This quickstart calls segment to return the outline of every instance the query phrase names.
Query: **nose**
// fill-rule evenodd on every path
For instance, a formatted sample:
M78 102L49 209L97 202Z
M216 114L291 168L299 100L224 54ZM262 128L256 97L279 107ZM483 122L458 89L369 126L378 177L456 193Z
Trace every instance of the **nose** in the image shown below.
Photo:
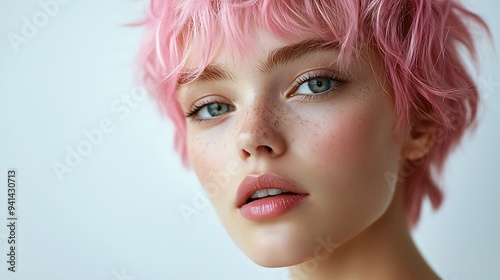
M284 135L284 129L286 121L283 115L278 113L276 109L264 107L253 107L246 110L243 117L240 121L237 138L238 154L242 160L248 160L251 158L277 158L286 152L286 143Z

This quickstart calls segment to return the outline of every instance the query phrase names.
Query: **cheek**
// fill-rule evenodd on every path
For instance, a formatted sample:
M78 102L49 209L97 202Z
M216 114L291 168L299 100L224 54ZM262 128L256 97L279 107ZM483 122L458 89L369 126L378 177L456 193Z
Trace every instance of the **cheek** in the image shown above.
M346 235L351 235L370 224L384 213L391 201L394 191L394 186L387 184L385 173L390 172L397 172L400 145L393 137L394 119L390 105L375 99L347 106L342 106L342 110L332 109L323 114L320 119L333 120L328 122L324 121L317 121L319 127L310 126L301 128L310 135L315 134L315 136L302 138L303 147L302 156L302 162L307 163L308 182L304 182L312 189L317 191L318 196L314 198L318 212L329 213L334 228L343 228ZM352 230L344 230L351 226Z
M315 164L317 168L327 169L331 172L333 167L352 170L352 172L361 171L369 166L378 165L384 165L385 162L392 160L395 153L397 154L399 144L393 139L393 133L394 117L393 119L391 108L382 102L378 101L367 104L356 104L353 106L347 106L339 110L334 108L319 116L316 127L310 125L300 128L307 131L304 135L314 135L314 137L305 137L303 142L305 149L309 155L314 155L311 159Z
M229 153L227 150L227 143L223 141L228 137L217 136L216 130L212 133L188 131L187 142L189 160L194 171L201 184L208 196L214 203L215 208L221 204L217 202L222 200L230 194L230 187L236 181L242 170L241 166L237 164L234 158L229 158Z
M189 161L195 173L200 181L204 181L209 178L209 174L214 171L214 166L205 160L208 158L210 158L211 154L216 153L217 147L203 139L200 135L193 132L188 129L187 136L187 149L188 153Z

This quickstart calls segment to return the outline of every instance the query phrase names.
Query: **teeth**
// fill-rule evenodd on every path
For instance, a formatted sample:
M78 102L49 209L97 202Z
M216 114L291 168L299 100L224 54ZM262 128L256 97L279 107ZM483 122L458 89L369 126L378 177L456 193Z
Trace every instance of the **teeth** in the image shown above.
M271 195L276 195L282 193L282 190L276 189L271 189L267 190L268 194Z
M288 193L288 191L284 191L279 189L272 188L274 189L265 189L256 191L255 193L251 195L251 198L262 198L268 196L277 195L283 193Z
M267 190L263 189L265 190L260 190L255 193L255 195L259 198L265 197L269 195L268 194Z

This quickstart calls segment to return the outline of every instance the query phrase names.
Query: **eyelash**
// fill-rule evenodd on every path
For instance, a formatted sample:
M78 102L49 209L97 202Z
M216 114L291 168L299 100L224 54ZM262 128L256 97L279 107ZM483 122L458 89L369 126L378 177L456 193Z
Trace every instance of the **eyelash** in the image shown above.
M290 91L294 91L290 95L291 97L300 96L300 99L304 100L308 100L320 98L324 97L328 94L338 89L342 84L348 82L341 78L340 78L335 74L331 72L308 72L295 80L292 87ZM295 94L295 91L304 83L317 78L327 78L335 82L331 89L321 93L315 94ZM194 116L205 106L214 103L220 102L212 98L207 99L203 100L198 104L193 105L189 111L185 115L185 117L191 119L191 121L200 122L208 121L212 121L215 119L199 119Z
M298 96L300 99L307 100L315 99L324 97L334 91L339 89L341 85L347 83L346 79L339 78L335 73L329 72L319 71L321 72L309 72L301 76L294 81L294 84L290 91L291 92L289 96L293 97ZM316 94L296 94L295 91L298 90L299 86L309 81L315 79L320 78L327 78L335 82L329 90Z
M196 104L192 106L190 110L185 114L186 118L190 118L194 120L200 121L209 120L207 119L197 119L192 117L199 112L204 106L214 103L216 103L218 102L210 98L209 99L202 100L200 104Z

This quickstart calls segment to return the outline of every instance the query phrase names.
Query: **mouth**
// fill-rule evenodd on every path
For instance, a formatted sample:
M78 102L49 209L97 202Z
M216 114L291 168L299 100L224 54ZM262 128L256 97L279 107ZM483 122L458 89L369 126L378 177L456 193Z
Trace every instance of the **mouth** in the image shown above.
M269 197L273 197L281 195L289 195L298 194L293 192L275 188L270 188L272 189L263 189L255 191L251 196L247 199L245 204L251 203L251 202Z
M241 183L237 191L236 206L243 217L252 221L261 221L279 217L287 213L302 203L309 195L296 186L277 174L268 172L257 175L248 175Z

